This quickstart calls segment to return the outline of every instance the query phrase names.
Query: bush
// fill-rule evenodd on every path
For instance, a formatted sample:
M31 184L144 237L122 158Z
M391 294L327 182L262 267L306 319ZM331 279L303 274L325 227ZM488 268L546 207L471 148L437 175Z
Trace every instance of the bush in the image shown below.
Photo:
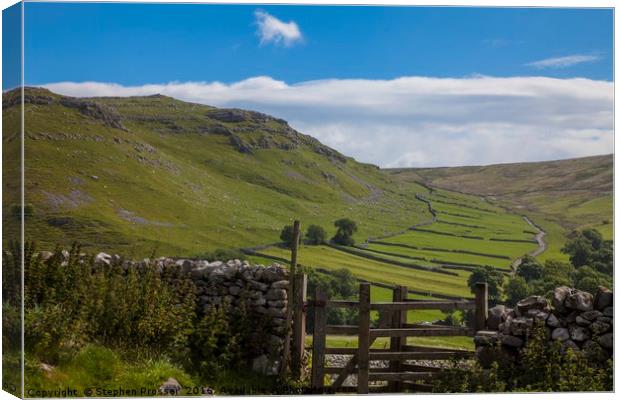
M337 231L335 235L332 239L334 243L346 246L352 246L355 244L354 240L352 236L357 230L357 224L349 218L343 218L338 220L333 224L337 227Z
M473 270L468 279L468 285L473 294L474 292L476 283L481 282L486 282L488 285L488 294L490 303L494 305L500 300L503 280L503 274L495 268L491 266L484 266L482 267L477 267Z
M506 301L510 307L514 307L517 302L525 298L531 294L530 290L528 285L525 279L521 276L514 276L508 280L504 290L506 297Z
M294 240L295 240L293 226L291 225L287 225L285 226L284 226L280 234L280 238L285 246L288 248L292 248ZM300 236L300 240L302 239Z
M318 245L324 243L326 240L327 235L325 230L321 226L315 225L310 225L307 230L306 235L306 243L312 245Z
M559 341L549 345L546 336L544 325L537 325L534 330L533 335L526 345L520 357L516 361L499 353L497 360L490 369L485 371L478 362L471 368L460 368L455 360L454 365L437 380L434 388L434 392L496 392L515 391L519 392L580 391L613 391L613 367L611 359L605 364L597 364L587 358L580 352L574 352L571 348L563 349ZM503 351L497 347L496 351Z

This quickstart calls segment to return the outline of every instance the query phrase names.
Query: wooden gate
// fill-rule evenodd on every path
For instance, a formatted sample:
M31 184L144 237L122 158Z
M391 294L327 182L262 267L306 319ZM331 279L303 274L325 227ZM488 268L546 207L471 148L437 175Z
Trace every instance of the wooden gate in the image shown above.
M429 389L428 381L434 378L441 372L440 368L410 364L406 361L425 360L446 360L462 357L472 357L474 352L454 349L407 345L407 337L460 336L473 336L476 331L485 329L487 316L487 283L477 283L475 300L451 301L419 300L408 299L407 287L401 286L393 288L393 302L370 302L370 283L360 283L358 301L329 300L321 290L317 289L312 304L314 308L314 327L312 345L312 367L311 384L313 392L331 392L355 390L355 386L344 387L343 384L349 375L357 374L357 393L366 394L371 390L381 392L398 392L408 389L412 390ZM408 310L475 310L475 324L474 328L424 324L412 324L407 322L407 314ZM329 308L354 308L359 310L359 321L357 326L327 325L327 313ZM359 348L326 348L326 335L357 335ZM325 354L347 354L352 356L344 367L325 367ZM380 337L390 337L390 349L371 349L373 342ZM371 360L385 360L390 362L388 368L370 368ZM376 327L371 327L371 311L378 311L381 316ZM330 386L325 387L325 375L336 375ZM388 382L388 386L377 386L369 387L369 382Z

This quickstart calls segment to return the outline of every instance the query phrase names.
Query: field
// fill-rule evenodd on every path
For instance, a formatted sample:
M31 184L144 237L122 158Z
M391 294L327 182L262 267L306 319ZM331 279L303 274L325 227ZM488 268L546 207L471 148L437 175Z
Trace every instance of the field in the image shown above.
M413 228L402 233L359 244L354 250L331 246L302 246L299 251L299 262L305 266L330 270L347 267L358 279L392 285L405 285L412 291L440 296L471 298L472 294L467 286L467 279L471 270L477 266L490 265L505 273L511 272L511 263L520 257L537 249L538 245L533 238L537 231L520 216L478 197L438 190L429 191L425 189L417 193L419 203L429 202L436 217L427 224ZM263 250L259 253L286 260L290 255L289 250L276 246ZM389 292L384 294L375 290L375 295L389 298Z

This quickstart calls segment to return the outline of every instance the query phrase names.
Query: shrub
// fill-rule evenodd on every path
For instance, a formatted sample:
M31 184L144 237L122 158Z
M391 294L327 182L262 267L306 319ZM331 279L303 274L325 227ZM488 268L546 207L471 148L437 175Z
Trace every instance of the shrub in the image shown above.
M310 225L307 230L306 235L306 244L317 245L324 243L326 240L326 232L321 226L315 225Z
M531 293L528 285L525 279L521 276L514 276L507 281L504 291L506 296L506 301L510 307L515 306L518 301L527 297Z
M602 365L594 363L586 358L581 352L574 352L571 348L563 349L559 341L549 345L543 325L539 325L534 328L533 335L526 345L520 357L513 361L510 357L498 357L489 370L484 370L478 362L471 368L459 368L458 362L454 361L452 368L443 373L435 383L434 392L503 392L507 391L530 392L569 391L611 391L613 387L613 366L611 360ZM498 347L496 351L503 351Z
M485 266L481 267L477 267L473 270L468 279L468 285L473 294L477 282L486 282L488 285L488 290L489 300L492 304L496 304L500 300L503 280L503 274L495 268L491 266Z
M291 225L287 225L285 226L284 226L280 234L280 238L284 244L287 248L292 248L294 240L295 240L293 226Z
M338 220L333 224L337 227L337 231L335 235L332 239L334 243L346 246L351 246L355 244L354 240L352 236L356 232L358 228L356 223L350 219L346 218L343 218Z

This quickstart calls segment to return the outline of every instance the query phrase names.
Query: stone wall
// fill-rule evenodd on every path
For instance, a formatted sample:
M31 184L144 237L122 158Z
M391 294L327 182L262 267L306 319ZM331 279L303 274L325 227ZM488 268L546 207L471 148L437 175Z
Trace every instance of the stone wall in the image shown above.
M536 323L543 324L548 342L560 341L562 347L584 352L587 356L602 361L613 355L613 292L601 287L594 296L589 293L563 286L554 290L550 302L543 296L531 296L522 300L512 309L499 305L490 309L487 322L488 331L478 332L474 339L477 357L483 366L488 367L493 360L493 350L498 344L503 353L517 358L530 337Z
M120 260L119 256L100 253L95 258L95 264L106 265L121 263L126 268L155 265L160 273L171 268L179 270L183 274L190 274L196 288L198 313L203 315L214 307L228 304L232 307L237 307L241 304L246 304L251 312L264 321L266 325L261 325L254 334L259 355L251 360L252 368L256 371L270 375L278 373L286 331L286 317L288 302L289 275L287 270L277 263L269 266L257 265L250 265L248 261L242 261L237 259L226 262L216 261L161 258L150 260L146 259L138 262Z

